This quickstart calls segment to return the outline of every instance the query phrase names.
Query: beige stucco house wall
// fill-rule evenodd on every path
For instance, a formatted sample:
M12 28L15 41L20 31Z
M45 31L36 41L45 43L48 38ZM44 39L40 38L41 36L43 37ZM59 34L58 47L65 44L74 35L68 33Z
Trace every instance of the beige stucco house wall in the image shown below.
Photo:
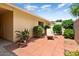
M75 34L75 39L78 44L79 42L79 19L77 19L74 24Z
M4 12L4 14L3 13L1 15L4 15L4 16L0 16L0 18L1 20L0 21L3 21L0 24L3 25L5 24L5 26L2 26L2 27L4 27L4 28L2 28L2 30L0 30L0 36L3 37L6 39L10 40L14 42L18 40L16 37L16 34L15 31L21 31L24 30L25 28L28 29L30 33L30 37L32 37L32 30L34 26L37 26L38 25L38 23L40 21L44 23L44 26L45 24L49 24L49 21L46 20L38 16L35 16L35 15L31 14L24 10L23 10L19 8L10 4L0 4L0 8L6 9L7 10L7 12ZM2 24L2 23L4 23ZM1 26L0 27L1 28ZM1 18L2 18L2 19ZM4 34L3 33L4 33ZM2 35L3 34L3 35Z

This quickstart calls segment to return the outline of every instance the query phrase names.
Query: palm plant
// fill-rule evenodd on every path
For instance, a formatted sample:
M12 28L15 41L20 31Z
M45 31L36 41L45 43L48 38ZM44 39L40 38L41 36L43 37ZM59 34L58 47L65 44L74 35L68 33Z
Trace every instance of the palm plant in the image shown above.
M17 39L18 37L20 42L24 42L25 39L27 43L28 39L29 39L29 33L28 28L26 31L26 29L22 31L16 31Z
M79 4L77 2L76 4L72 4L72 5L70 10L72 15L76 17L79 17Z
M46 29L51 27L49 25L45 25L44 27L45 33L46 36Z

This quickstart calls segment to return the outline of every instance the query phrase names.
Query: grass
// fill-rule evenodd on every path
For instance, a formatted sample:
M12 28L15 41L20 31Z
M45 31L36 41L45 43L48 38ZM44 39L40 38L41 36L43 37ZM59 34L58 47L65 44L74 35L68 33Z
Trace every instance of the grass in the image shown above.
M79 56L79 50L75 50L77 51L65 51L64 55L67 56Z

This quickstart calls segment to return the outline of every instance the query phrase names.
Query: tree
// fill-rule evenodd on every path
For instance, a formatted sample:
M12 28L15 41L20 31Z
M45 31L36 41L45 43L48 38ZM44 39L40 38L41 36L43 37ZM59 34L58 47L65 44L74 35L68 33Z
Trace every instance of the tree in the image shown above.
M76 4L72 4L71 8L70 9L71 14L76 17L79 17L79 4L77 2Z
M63 28L68 29L73 29L73 23L74 23L72 19L67 19L69 20L64 20L62 23Z
M60 20L56 20L56 22L62 22L62 19L58 19Z

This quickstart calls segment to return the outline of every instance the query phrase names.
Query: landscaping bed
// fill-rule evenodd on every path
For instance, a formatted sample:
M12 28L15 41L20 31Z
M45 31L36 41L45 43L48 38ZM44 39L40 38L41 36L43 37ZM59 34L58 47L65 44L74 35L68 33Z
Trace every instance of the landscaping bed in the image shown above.
M79 56L79 50L71 51L65 50L64 55L67 56Z
M70 39L65 39L64 43L64 47L65 51L64 49L64 55L67 56L79 56L79 45L74 41L76 40Z

